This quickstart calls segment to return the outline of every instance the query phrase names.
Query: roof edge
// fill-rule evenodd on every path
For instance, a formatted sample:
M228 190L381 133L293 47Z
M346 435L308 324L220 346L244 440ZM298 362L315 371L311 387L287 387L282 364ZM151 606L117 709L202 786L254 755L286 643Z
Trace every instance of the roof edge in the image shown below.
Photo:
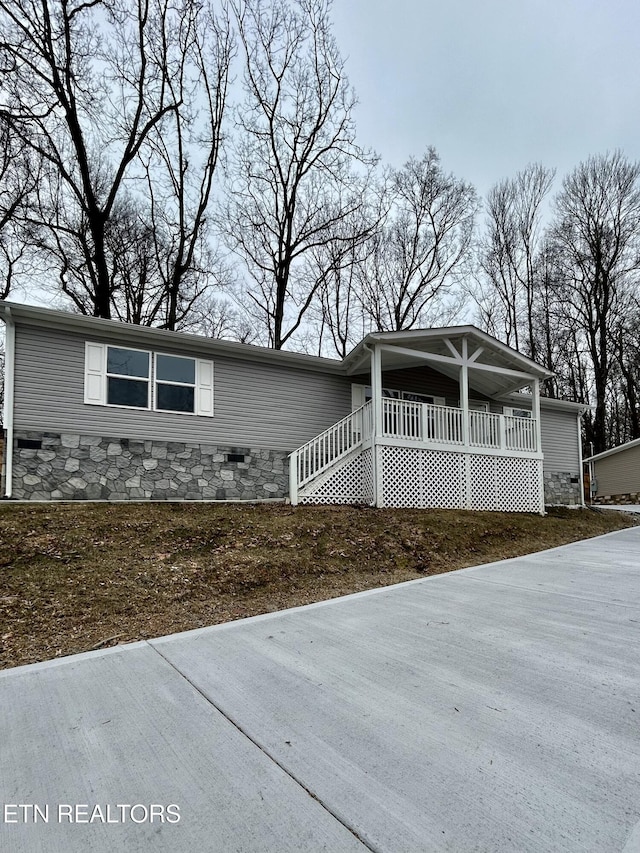
M584 462L595 461L616 454L620 452L640 445L640 438L639 438L618 446L586 458L583 460Z
M345 366L356 360L358 355L367 344L374 343L408 341L420 338L433 338L466 334L472 335L503 352L510 357L518 360L536 378L544 379L552 377L554 373L501 341L471 324L466 324L457 326L441 327L435 327L427 329L415 329L391 332L390 331L370 332L342 359Z
M555 409L565 411L574 411L581 414L593 408L587 404L540 395L540 402L542 407L548 409ZM499 398L500 401L518 402L523 398L527 398L531 396L517 392L504 395Z
M76 331L124 334L145 341L163 342L165 346L170 346L172 342L181 348L186 347L201 351L248 360L286 364L312 370L328 371L342 374L345 372L341 360L322 357L301 353L206 337L186 332L177 332L129 323L118 320L99 318L4 300L0 300L0 317L4 318L8 308L13 319L27 321L36 326L49 326Z

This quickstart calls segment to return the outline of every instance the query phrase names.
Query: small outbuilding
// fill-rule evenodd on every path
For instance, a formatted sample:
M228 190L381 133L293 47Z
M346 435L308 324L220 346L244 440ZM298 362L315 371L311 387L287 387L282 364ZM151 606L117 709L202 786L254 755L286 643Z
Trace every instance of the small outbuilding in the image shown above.
M591 486L591 495L593 503L614 504L640 504L640 439L636 439L585 459L585 463L589 465L589 474Z

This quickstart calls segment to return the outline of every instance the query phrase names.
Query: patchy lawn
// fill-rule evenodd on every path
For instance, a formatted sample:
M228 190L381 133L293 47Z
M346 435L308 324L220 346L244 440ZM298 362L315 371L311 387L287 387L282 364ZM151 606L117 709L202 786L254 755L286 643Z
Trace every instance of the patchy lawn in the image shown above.
M292 507L285 505L193 504L94 504L5 504L0 507L0 667L8 667L213 624L535 551L633 525L640 519L618 513L555 509L545 518L533 515L432 510L381 510L351 507Z

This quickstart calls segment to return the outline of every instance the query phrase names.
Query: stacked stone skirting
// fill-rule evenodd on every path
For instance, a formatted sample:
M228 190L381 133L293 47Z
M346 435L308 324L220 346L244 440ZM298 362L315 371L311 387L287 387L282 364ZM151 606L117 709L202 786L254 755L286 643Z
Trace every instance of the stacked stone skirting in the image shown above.
M126 439L85 435L16 431L14 441L13 496L19 500L254 500L269 498L284 498L288 491L288 460L285 451L217 446L205 444Z
M604 505L636 505L640 504L640 492L636 493L630 493L615 495L609 495L597 496L593 498L593 503Z
M546 505L567 505L571 506L582 505L582 500L580 480L578 475L565 472L552 473L544 472L544 492Z

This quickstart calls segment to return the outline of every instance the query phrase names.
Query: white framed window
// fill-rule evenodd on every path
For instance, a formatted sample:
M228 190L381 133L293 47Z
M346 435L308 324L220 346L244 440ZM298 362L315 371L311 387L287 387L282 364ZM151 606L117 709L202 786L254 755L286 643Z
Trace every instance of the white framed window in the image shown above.
M89 404L124 408L147 409L174 414L194 414L202 416L213 416L213 362L190 357L163 353L152 353L148 351L91 342L85 342L85 386L84 401Z
M446 402L445 398L431 395L428 395L410 392L402 392L402 399L408 401L419 402L428 404L445 406Z
M155 353L155 365L154 406L156 410L178 413L195 413L196 401L196 359L159 353Z
M477 411L484 412L488 413L490 410L490 406L488 401L484 401L469 399L469 411ZM461 408L461 402L459 399L458 404L458 408Z
M128 408L150 408L150 352L134 349L87 342L85 346L85 379L84 402L93 405L110 405Z
M503 407L503 411L504 415L515 417L527 418L532 419L532 412L531 410L512 407Z
M146 409L150 408L150 352L140 350L111 346L106 346L106 373L105 404L112 406Z
M420 394L392 389L382 388L382 397L389 399L400 399L437 405L446 405L446 398L424 394ZM352 391L352 412L372 399L372 387L353 383L351 387Z
M382 395L384 398L395 399L401 399L401 392L398 390L383 388L382 391ZM369 402L372 398L372 386L364 386L364 394L365 402Z

